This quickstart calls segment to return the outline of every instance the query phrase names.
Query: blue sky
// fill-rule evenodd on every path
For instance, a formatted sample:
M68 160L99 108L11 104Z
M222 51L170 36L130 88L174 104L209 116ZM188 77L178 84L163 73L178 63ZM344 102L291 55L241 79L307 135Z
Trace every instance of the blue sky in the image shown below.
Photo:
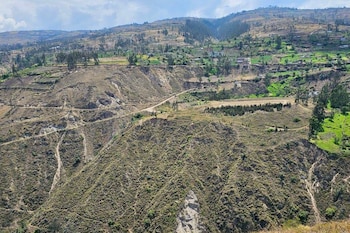
M250 10L262 7L272 6L291 7L303 9L337 7L350 7L350 0L294 0L296 1L276 0L0 0L0 32L7 31L50 29L60 30L97 29L107 28L119 25L134 23L152 22L157 20L169 18L190 16L197 17L218 18L226 15L244 10Z

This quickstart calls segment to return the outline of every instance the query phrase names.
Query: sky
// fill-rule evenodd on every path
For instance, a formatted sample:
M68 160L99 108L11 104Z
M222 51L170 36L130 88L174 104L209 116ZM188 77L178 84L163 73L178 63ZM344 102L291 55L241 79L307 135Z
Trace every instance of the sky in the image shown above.
M290 7L302 9L307 9L337 7L350 7L350 0L240 0L0 0L0 32L9 31L32 30L94 30L113 27L115 26L136 23L153 22L157 20L179 17L192 17L219 18L227 15L245 10L252 10L261 7L275 6L284 7Z

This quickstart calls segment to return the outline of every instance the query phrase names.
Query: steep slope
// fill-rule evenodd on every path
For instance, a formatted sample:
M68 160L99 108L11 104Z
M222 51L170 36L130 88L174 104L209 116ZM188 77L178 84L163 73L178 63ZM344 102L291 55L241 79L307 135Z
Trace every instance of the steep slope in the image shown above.
M247 232L279 225L291 219L301 218L303 222L314 223L318 221L318 211L322 220L326 219L325 209L331 204L339 208L334 218L343 218L349 214L349 201L345 192L337 200L333 199L332 180L337 173L336 184L345 187L349 185L345 179L350 172L347 165L349 158L336 159L331 157L303 139L289 141L288 132L264 133L255 136L248 128L237 125L229 118L223 121L218 121L217 117L207 116L201 119L184 116L166 119L155 118L131 127L116 138L112 145L95 160L71 178L38 210L34 214L30 224L43 230L51 228L53 224L62 231L125 232L174 232L178 225L177 219L184 206L186 196L193 192L200 204L191 206L199 212L198 227L204 232ZM253 148L246 141L248 136L252 146L261 140L279 141L273 146ZM309 181L314 184L310 192L308 185ZM260 113L251 115L261 120Z
M13 78L0 85L1 107L2 111L0 121L2 127L0 133L1 194L0 213L0 229L15 228L18 221L40 207L61 184L73 174L78 171L101 151L107 148L111 139L131 123L133 116L141 110L154 105L183 90L183 81L197 74L190 68L175 68L171 70L160 68L132 68L113 66L99 66L76 71L72 73L63 72L57 68L20 79ZM45 75L57 81L43 84L39 82Z

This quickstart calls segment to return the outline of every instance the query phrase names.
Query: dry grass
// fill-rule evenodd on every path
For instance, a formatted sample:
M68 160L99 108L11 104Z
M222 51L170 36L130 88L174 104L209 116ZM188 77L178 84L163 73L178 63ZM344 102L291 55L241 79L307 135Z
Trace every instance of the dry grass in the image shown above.
M346 221L338 222L331 222L318 224L314 226L302 226L302 225L295 228L287 229L281 229L269 231L261 231L257 233L312 233L346 233L350 232L350 220Z
M2 118L11 108L12 107L1 105L0 106L0 118Z
M128 65L128 61L127 61L126 57L107 57L105 58L99 58L100 64L111 64L124 65Z

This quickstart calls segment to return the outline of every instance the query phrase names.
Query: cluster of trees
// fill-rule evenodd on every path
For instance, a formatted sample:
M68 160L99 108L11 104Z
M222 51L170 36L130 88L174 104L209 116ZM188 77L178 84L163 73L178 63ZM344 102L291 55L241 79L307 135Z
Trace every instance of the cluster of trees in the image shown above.
M212 75L229 75L231 72L234 66L233 67L232 59L226 56L218 56L217 62L215 64L212 58L209 58L209 61L204 61L204 59L202 59L202 62L204 66L204 76L208 77Z
M195 40L202 42L213 35L213 33L210 27L210 23L197 20L186 20L186 22L184 26L180 29L180 32L182 32L185 38L185 43L193 44Z
M247 23L239 21L232 21L234 22L229 22L221 25L217 30L217 37L222 40L230 39L236 37L237 37L246 32L249 31L250 27L251 26Z
M129 65L136 65L137 61L138 61L137 57L135 53L131 53L130 55L129 53L128 60Z
M20 55L22 54L17 54L15 58L13 59L12 64L12 73L15 74L20 70L26 68L30 67L34 65L41 66L46 65L46 57L45 53L43 53L40 55L27 51L29 52L26 52L25 56Z
M93 59L95 65L99 65L99 62L98 53L94 52L89 52L73 51L75 52L65 53L61 52L56 54L56 59L57 63L67 63L68 70L72 70L76 68L78 63L81 63L85 65L83 66L87 66L90 59Z
M215 22L211 22L207 20L187 20L184 26L179 30L184 35L186 43L193 44L195 40L200 42L204 42L208 38L212 37L222 40L230 39L241 35L246 32L250 30L250 25L247 23L239 21L235 21L231 22L225 18Z
M308 89L304 87L301 87L299 86L296 92L295 99L295 103L297 103L297 104L301 102L302 104L307 105L308 105L308 102L310 97Z
M278 104L271 104L244 106L222 106L218 108L208 108L204 111L210 113L223 113L224 115L233 116L239 115L241 116L245 114L246 112L251 113L252 113L259 110L269 112L280 111L284 108L286 107L290 108L291 104L289 103L284 105L281 103Z
M350 97L346 87L340 83L339 83L337 78L332 81L332 84L326 84L322 89L320 93L316 99L316 104L313 110L312 116L309 122L309 138L314 138L317 136L318 132L322 132L323 130L322 124L325 118L326 118L326 114L325 110L330 103L331 108L340 109L342 114L346 114L349 109Z

